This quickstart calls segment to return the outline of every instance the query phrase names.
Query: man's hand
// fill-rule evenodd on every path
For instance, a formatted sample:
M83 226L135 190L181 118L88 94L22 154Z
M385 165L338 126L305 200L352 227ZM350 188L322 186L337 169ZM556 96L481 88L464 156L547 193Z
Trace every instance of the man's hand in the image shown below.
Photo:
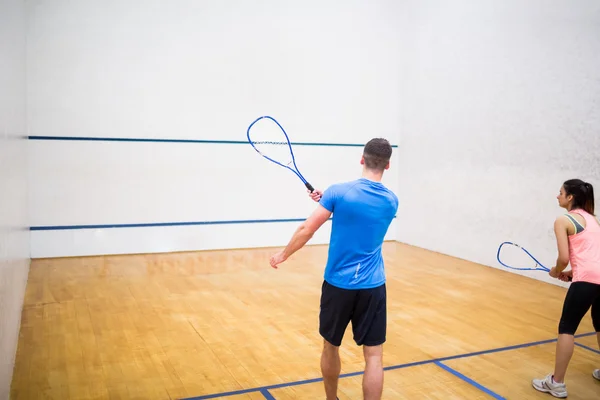
M286 261L287 257L285 255L283 251L281 251L277 253L270 258L270 264L273 268L277 269L279 264L285 261Z
M273 268L277 268L279 264L283 262L301 248L311 239L313 235L330 217L332 213L319 204L315 210L296 230L285 248L281 251L273 255L270 259L270 264Z
M312 192L311 192L308 190L309 197L316 202L319 202L322 196L323 192L316 189Z

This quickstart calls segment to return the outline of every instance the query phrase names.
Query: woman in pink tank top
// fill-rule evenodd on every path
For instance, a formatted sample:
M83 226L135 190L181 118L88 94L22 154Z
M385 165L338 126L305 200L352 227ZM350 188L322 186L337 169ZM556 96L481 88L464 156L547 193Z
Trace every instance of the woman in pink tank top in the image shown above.
M532 383L535 389L560 398L568 397L564 379L574 348L574 335L582 319L591 308L592 321L600 348L600 224L594 214L594 194L592 185L579 179L572 179L564 182L557 197L559 206L566 209L568 213L555 219L554 227L558 250L556 266L551 269L550 276L565 281L572 281L566 296L558 329L558 337L554 372L541 379L534 379ZM600 368L591 372L594 378L600 380ZM571 269L565 272L565 269L570 263Z

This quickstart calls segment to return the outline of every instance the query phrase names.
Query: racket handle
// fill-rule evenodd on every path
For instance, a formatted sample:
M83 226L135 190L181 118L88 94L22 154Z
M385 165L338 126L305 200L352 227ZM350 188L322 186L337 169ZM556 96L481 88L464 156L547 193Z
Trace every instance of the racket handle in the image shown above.
M310 183L306 182L305 186L306 186L308 190L310 190L311 193L314 192L314 188Z

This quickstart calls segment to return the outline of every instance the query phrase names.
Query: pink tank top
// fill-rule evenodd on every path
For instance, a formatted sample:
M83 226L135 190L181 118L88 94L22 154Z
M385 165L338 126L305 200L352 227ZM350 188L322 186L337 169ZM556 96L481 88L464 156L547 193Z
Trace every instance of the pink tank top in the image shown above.
M573 270L573 282L583 281L598 284L600 284L600 225L596 218L585 211L580 209L569 211L572 213L576 213L580 215L585 219L586 223L585 229L578 233L569 236L569 249L571 269Z

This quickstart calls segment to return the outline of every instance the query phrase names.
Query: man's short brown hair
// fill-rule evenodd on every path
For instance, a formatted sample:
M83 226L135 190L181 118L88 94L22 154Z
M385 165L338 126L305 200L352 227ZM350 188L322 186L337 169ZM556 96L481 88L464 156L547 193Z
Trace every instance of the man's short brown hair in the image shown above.
M363 153L365 165L368 169L384 171L392 155L392 148L388 140L381 138L373 138L365 145Z

